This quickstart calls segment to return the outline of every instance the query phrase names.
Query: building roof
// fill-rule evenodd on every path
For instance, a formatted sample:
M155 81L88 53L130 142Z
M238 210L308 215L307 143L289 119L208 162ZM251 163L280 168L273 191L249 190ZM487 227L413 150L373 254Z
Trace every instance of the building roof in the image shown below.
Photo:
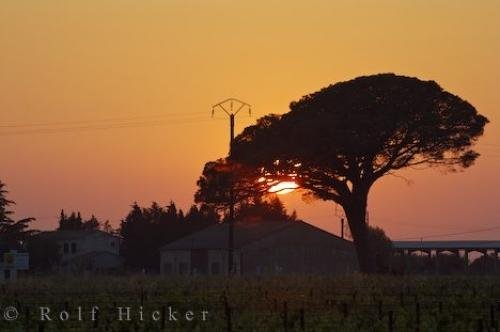
M36 235L37 237L49 240L58 241L65 241L79 239L90 235L99 234L116 237L115 235L99 230L58 230L54 231L48 231L42 232Z
M276 221L261 221L259 222L245 222L235 223L234 228L234 248L237 249L287 229L297 226L311 228L318 232L329 235L333 238L350 243L351 242L302 221L292 221L288 222ZM222 223L211 226L167 244L163 246L160 250L175 250L198 249L227 249L228 245L228 229L229 225L226 223Z
M466 249L470 250L483 249L500 249L500 241L492 241L470 240L466 240L462 241L394 241L393 245L395 249L405 249L416 250L423 249L427 250L442 249L448 249L455 250Z

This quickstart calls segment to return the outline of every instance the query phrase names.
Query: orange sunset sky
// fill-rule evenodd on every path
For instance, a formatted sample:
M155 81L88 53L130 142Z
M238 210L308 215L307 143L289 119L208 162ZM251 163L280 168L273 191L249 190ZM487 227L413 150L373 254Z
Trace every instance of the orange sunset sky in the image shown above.
M444 174L437 170L401 172L412 183L396 177L385 177L372 188L369 203L370 223L383 227L393 239L455 233L499 227L493 230L443 238L500 239L500 129L498 77L500 73L500 2L495 0L473 1L444 0L428 1L294 1L80 0L1 0L0 7L0 179L7 184L18 217L36 216L35 228L46 229L55 227L60 209L82 211L85 218L94 212L98 218L110 219L116 227L134 201L145 205L154 200L166 205L171 198L184 210L192 203L196 180L205 162L226 155L228 146L228 124L223 115L210 119L211 105L228 97L240 98L253 105L253 117L243 114L237 118L237 133L264 114L286 112L290 102L331 83L369 74L389 72L435 80L446 89L471 102L490 122L477 148L482 155L474 166L462 173ZM289 210L296 209L301 218L337 234L339 227L333 203L303 203L297 193L284 197ZM25 126L46 123L50 126Z

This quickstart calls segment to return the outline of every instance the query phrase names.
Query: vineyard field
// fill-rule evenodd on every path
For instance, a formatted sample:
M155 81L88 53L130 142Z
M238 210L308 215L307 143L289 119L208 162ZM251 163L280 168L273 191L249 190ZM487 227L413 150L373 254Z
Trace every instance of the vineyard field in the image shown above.
M27 278L0 285L0 331L326 331L498 331L500 310L500 277L449 276L427 277L405 276L370 276L354 275L343 277L287 276L256 278L195 278L175 279L156 276L84 277L65 277Z

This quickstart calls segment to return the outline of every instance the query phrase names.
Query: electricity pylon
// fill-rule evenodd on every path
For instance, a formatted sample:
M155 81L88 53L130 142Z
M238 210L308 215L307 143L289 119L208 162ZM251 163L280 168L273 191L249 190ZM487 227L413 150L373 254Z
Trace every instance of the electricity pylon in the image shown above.
M212 117L216 110L220 109L228 115L230 122L230 134L229 153L231 153L234 140L234 133L235 117L243 108L248 108L249 115L251 115L251 105L235 98L229 98L212 106ZM228 238L228 275L232 275L234 272L233 256L234 250L234 230L235 204L234 185L232 182L230 185L229 199Z

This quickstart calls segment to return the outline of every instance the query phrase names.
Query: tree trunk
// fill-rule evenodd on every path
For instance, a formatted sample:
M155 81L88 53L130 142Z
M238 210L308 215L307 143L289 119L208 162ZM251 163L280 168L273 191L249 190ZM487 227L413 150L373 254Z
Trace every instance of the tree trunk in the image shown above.
M357 255L360 271L360 272L369 274L377 272L376 271L375 257L371 248L371 244L369 238L369 231L368 226L366 223L366 209L368 192L355 195L343 206L351 232Z

